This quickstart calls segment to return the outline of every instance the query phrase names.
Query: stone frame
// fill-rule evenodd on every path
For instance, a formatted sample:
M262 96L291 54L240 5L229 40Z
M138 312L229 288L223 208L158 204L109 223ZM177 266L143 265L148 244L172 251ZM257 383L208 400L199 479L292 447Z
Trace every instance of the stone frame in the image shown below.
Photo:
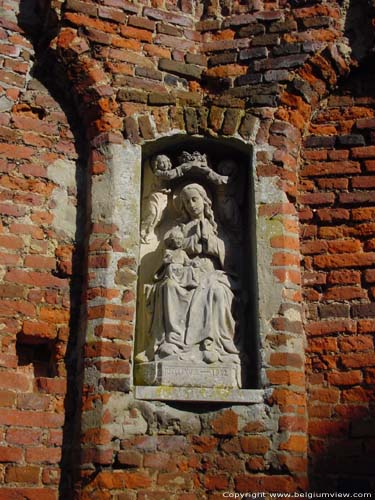
M137 266L139 261L139 229L142 146L150 148L154 141L142 141L136 144L112 135L99 136L92 143L103 159L106 168L93 176L91 220L93 224L89 242L89 276L88 287L104 286L108 291L105 297L88 301L88 321L86 333L86 346L100 338L122 344L126 354L125 359L118 359L118 354L104 353L98 356L86 357L83 389L85 406L90 405L90 399L102 401L94 410L83 410L81 423L84 436L94 427L99 427L104 434L125 442L132 436L156 431L153 420L148 421L149 412L161 411L172 418L176 407L188 409L186 415L196 410L198 402L200 411L221 412L229 405L241 418L265 418L262 428L269 436L273 453L296 454L303 462L307 444L306 436L285 427L291 414L299 418L307 412L304 391L304 339L301 320L301 307L298 226L296 207L288 198L288 187L278 174L263 169L261 160L280 153L285 143L294 157L298 154L298 134L292 126L284 122L275 121L270 129L270 143L256 141L262 121L254 119L246 141L237 134L227 137L252 153L251 171L254 185L254 214L256 230L258 234L256 251L263 261L258 268L259 339L257 388L240 390L235 395L229 391L203 391L193 394L177 394L154 387L151 394L141 394L139 388L134 388L131 373L133 350ZM118 451L109 444L98 445L89 442L83 446L82 464L111 464ZM170 141L179 137L190 137L183 130L175 129L156 137L161 141ZM95 253L98 241L111 243L98 264ZM179 413L181 419L188 418L183 411ZM305 486L303 474L299 481ZM193 134L197 139L204 136ZM295 142L289 140L290 136L295 138ZM106 262L102 264L105 254Z
M189 136L177 134L172 136L159 139L143 146L142 176L143 180L145 162L152 156L162 153L174 153L178 150L195 148L207 151L219 149L220 153L228 155L233 155L244 164L242 168L246 184L244 192L244 207L247 211L245 225L247 232L244 238L244 251L248 258L247 264L244 268L248 274L246 286L249 297L249 302L246 308L245 326L246 336L244 349L249 357L248 374L243 374L246 380L245 387L241 389L184 387L148 386L134 384L136 397L140 399L151 399L185 401L246 402L259 399L259 394L255 395L253 391L257 387L259 378L258 373L259 369L257 356L258 336L258 318L256 305L258 292L256 270L256 232L254 220L254 197L252 180L253 148L237 139L229 138L210 138L202 136ZM253 279L253 283L249 282Z
M258 341L257 380L253 387L240 395L234 396L232 392L223 391L219 397L204 391L192 396L193 400L216 400L225 401L224 393L228 401L250 402L254 395L253 391L267 386L267 381L265 365L268 361L270 353L266 345L267 332L275 317L285 306L284 282L276 279L272 255L287 242L290 236L284 236L285 231L283 219L296 218L285 192L279 187L277 177L257 176L257 158L260 149L253 140L245 141L238 138L223 138L223 140L236 145L240 151L249 151L251 160L249 179L253 181L255 234L259 235L256 239L256 259L262 258L262 266L257 259L258 298L257 302L259 327ZM93 184L92 199L104 201L94 203L92 209L92 218L99 220L108 212L110 221L119 228L118 235L126 249L126 258L138 263L139 239L142 147L127 141L123 144L98 145L108 159L107 172ZM166 145L190 137L176 131L160 137L155 141L144 144L145 152L149 155ZM137 397L147 399L184 399L184 395L153 388L150 394L145 394L143 389L137 389ZM136 295L136 267L129 280L129 272L116 271L113 277L114 284L121 284L131 281L131 291ZM300 321L300 313L297 308L291 308L287 314L291 321ZM293 344L298 352L303 352L303 341L294 337ZM285 213L279 212L282 206L289 207ZM204 136L195 135L193 140L200 140ZM298 293L298 284L290 286ZM287 254L294 251L286 248ZM258 391L255 400L261 395ZM111 379L109 374L106 379ZM285 274L281 268L281 274ZM132 189L128 190L130 184Z

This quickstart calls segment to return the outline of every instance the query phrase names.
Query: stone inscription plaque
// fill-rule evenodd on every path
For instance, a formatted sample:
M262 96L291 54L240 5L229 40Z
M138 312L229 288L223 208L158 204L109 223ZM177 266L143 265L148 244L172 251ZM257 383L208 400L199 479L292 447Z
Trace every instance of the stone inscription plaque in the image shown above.
M232 364L210 365L202 365L194 366L190 364L178 363L173 364L167 361L154 362L138 364L136 367L136 385L156 385L182 387L216 387L231 388L238 387L240 382L240 376L239 367Z

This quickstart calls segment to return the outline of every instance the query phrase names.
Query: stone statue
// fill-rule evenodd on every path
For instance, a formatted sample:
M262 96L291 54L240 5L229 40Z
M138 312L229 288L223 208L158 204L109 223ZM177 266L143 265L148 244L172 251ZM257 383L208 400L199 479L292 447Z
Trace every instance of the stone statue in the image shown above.
M162 213L166 206L170 189L166 186L165 182L182 176L186 170L183 165L173 168L171 161L166 155L159 155L152 159L152 168L155 178L152 188L152 193L147 201L141 225L141 241L145 243L149 242L150 236L162 217Z
M167 184L173 180L185 176L186 173L190 172L208 179L212 182L219 185L228 183L228 176L218 174L208 165L206 155L198 152L189 153L184 151L179 158L179 165L173 169L172 163L168 156L162 154L158 155L152 159L151 164L152 171L154 175L154 181L151 189L151 193L144 205L143 216L141 226L141 240L143 244L149 242L153 232L160 221L164 210L167 207L168 195L171 191Z
M241 361L238 345L236 322L236 296L239 292L239 282L235 274L225 271L225 241L220 237L212 206L212 202L205 188L197 182L186 184L181 190L176 199L180 214L173 226L164 236L164 253L152 283L146 286L146 309L150 318L145 349L136 356L136 361L143 370L141 378L151 385L157 383L167 385L184 385L176 379L176 372L190 374L183 382L187 385L216 386L225 385L240 387L239 376ZM228 183L228 177L218 174L211 169L203 155L187 158L187 152L179 168L179 173L193 169L219 186ZM217 367L209 377L204 367ZM169 168L163 171L171 173L177 170Z

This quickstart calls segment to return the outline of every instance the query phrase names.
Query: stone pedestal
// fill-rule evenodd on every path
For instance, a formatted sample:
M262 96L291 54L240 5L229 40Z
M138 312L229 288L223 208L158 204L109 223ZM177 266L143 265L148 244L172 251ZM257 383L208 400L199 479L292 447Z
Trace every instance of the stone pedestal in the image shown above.
M237 388L241 387L241 365L218 363L210 365L203 363L190 363L174 361L155 361L136 365L135 370L135 385L146 386L192 387L211 388Z

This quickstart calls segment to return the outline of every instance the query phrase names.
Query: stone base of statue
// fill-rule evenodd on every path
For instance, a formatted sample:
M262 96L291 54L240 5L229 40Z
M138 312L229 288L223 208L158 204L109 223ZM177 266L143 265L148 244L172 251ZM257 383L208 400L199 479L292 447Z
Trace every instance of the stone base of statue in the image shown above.
M192 387L213 388L241 388L241 365L237 364L213 363L215 364L197 363L189 363L178 361L173 362L161 360L136 364L135 369L135 385L146 386Z

